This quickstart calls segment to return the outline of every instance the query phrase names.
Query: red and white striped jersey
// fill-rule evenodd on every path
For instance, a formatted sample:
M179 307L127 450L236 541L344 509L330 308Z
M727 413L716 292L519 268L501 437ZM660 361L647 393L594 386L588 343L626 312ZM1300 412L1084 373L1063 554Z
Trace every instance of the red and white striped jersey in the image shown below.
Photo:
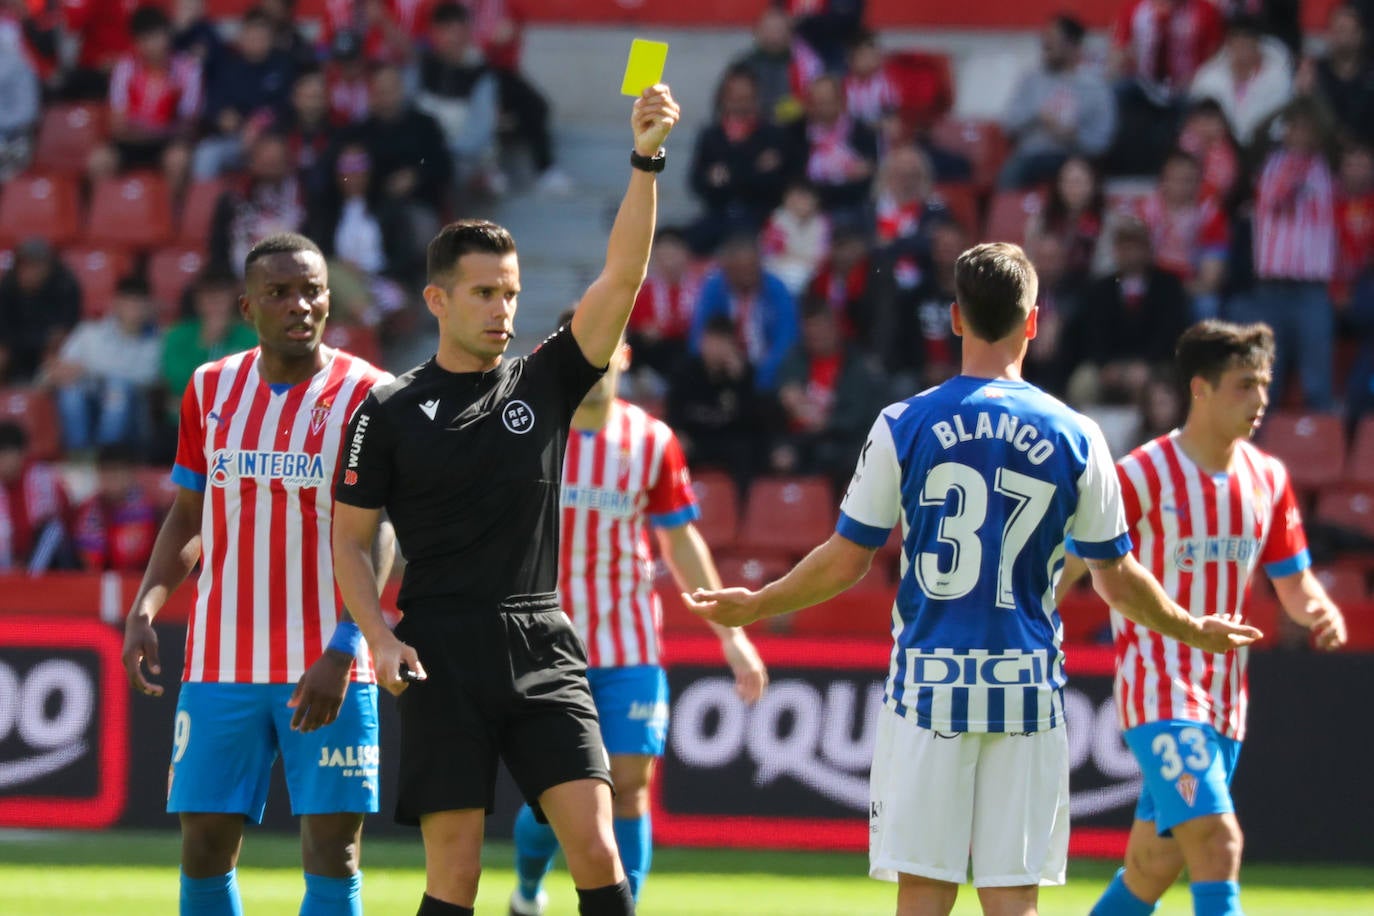
M1334 274L1337 247L1333 178L1321 155L1304 156L1281 150L1271 155L1265 165L1258 184L1255 207L1254 258L1256 275L1262 279L1274 279L1328 282Z
M654 565L646 521L659 528L678 527L700 517L683 452L670 427L635 406L619 400L613 403L605 427L597 431L572 431L564 463L559 576L560 601L587 649L590 667L613 667L660 664L661 603L653 589Z
M330 541L335 471L347 422L373 386L391 379L387 373L342 351L325 348L327 363L308 381L275 392L257 373L260 351L256 348L198 367L183 397L174 483L205 493L202 527L202 565L186 647L184 681L230 683L294 683L321 654L341 614L342 603L334 581ZM370 660L360 656L353 679L368 682L375 680Z
M150 67L130 53L120 58L111 72L109 95L110 109L125 118L129 124L157 133L169 133L181 124L190 123L200 110L202 90L200 62L190 55L180 54L173 55L166 70Z
M1160 582L1169 596L1196 616L1217 614L1241 621L1252 573L1260 563L1272 579L1294 574L1311 565L1296 498L1283 463L1246 442L1238 444L1229 473L1213 476L1203 471L1179 448L1177 431L1140 446L1117 463L1124 504L1137 558ZM1118 664L1115 691L1123 729L1160 720L1179 719L1208 723L1228 738L1243 739L1247 702L1246 669L1248 650L1243 648L1219 656L1192 648L1135 623L1112 610L1112 623Z

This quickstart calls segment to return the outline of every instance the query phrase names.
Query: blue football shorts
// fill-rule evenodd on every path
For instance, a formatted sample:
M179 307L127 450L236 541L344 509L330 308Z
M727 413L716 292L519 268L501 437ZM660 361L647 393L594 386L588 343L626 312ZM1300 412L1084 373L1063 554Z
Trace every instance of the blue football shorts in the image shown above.
M665 748L669 713L669 695L666 674L659 665L639 665L622 667L588 668L587 675L600 723L604 743L608 754L662 756Z
M295 684L182 683L178 701L169 779L167 811L174 813L238 813L259 824L265 808L273 762L281 755L293 814L375 813L379 806L379 734L376 685L351 683L336 721L305 735L289 728L294 711L286 706Z
M1229 789L1241 748L1241 742L1220 735L1211 725L1185 720L1167 720L1142 725L1125 731L1123 737L1140 764L1144 780L1135 815L1137 819L1154 823L1159 836L1170 836L1174 826L1202 816L1235 812Z

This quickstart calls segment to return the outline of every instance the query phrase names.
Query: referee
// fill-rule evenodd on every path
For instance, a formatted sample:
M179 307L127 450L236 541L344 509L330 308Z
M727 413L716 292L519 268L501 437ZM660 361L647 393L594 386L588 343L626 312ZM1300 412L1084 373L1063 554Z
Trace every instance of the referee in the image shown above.
M560 481L571 416L615 353L646 270L657 212L655 174L664 167L663 144L680 114L667 86L655 85L634 102L630 182L609 237L605 268L580 301L573 318L527 357L505 360L521 286L515 244L507 230L487 221L460 221L446 227L429 243L425 302L439 322L440 340L436 357L370 394L352 420L337 489L333 537L336 577L347 605L373 648L379 684L400 696L401 742L397 821L422 828L428 880L418 916L470 915L477 891L485 812L491 810L498 757L504 760L526 799L551 824L565 852L583 916L618 916L635 912L632 896L614 844L609 766L586 677L586 654L556 598ZM407 562L398 604L405 614L394 636L380 614L370 550L384 508ZM407 689L401 665L423 679Z

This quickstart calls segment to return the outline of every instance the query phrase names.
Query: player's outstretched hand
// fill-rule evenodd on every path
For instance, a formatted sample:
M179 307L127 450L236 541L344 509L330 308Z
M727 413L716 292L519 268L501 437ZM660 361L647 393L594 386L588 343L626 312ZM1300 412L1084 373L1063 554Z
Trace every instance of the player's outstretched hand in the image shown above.
M160 674L158 639L150 620L141 613L130 613L126 619L122 659L131 687L138 692L151 696L162 696L164 687L146 679L142 668L146 660L147 670L152 675Z
M768 683L767 671L754 645L742 631L734 630L721 644L727 662L734 676L737 695L748 704L756 703L762 696Z
M1332 651L1342 648L1347 642L1347 632L1346 623L1342 613L1337 608L1327 608L1319 614L1310 627L1315 646L1319 649L1326 651Z
M634 103L632 115L632 125L635 149L640 155L653 156L664 143L680 116L680 109L666 84L656 84L647 88Z
M1236 623L1215 615L1209 615L1198 620L1200 629L1196 640L1190 641L1192 645L1209 652L1220 654L1238 648L1249 645L1263 637L1263 632L1252 626Z
M683 593L684 602L693 611L705 619L726 627L738 627L754 622L761 616L757 606L757 593L745 588L734 587L715 590L697 589L690 594Z
M291 728L304 734L335 722L345 697L350 677L353 659L341 652L327 649L303 674L287 704L294 711L291 722Z
M372 645L372 649L377 678L382 687L397 697L406 690L410 682L425 680L427 676L414 648L393 637L386 638L380 645ZM402 675L402 665L408 670Z

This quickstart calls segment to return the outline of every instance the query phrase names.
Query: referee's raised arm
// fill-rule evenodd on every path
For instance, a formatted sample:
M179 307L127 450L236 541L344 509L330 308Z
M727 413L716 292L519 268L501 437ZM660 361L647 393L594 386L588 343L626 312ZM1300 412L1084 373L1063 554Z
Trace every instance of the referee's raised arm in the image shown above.
M619 344L640 286L646 273L656 221L656 175L664 166L663 144L681 114L668 86L659 84L646 89L634 104L632 118L634 145L631 160L633 171L609 237L606 261L602 272L588 288L577 307L571 324L572 334L584 356L592 366L603 367L607 365Z

